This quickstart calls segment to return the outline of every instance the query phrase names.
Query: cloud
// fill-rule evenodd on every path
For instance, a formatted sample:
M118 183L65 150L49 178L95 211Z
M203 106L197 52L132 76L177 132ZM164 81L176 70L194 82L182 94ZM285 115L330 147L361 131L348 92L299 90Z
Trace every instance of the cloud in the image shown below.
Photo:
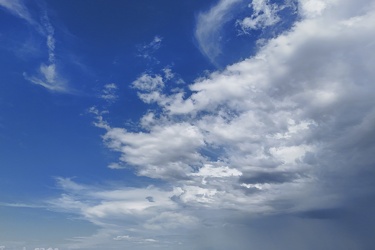
M24 72L25 79L33 83L41 86L53 92L57 92L66 93L72 92L72 90L68 88L67 82L59 73L57 69L58 67L56 62L55 53L55 44L56 42L54 36L54 29L50 22L50 21L46 13L42 18L41 22L45 36L46 40L46 44L48 51L48 62L40 65L38 74L31 76Z
M42 63L40 66L39 71L37 76L30 76L26 73L23 74L26 80L27 80L33 83L41 86L51 91L56 92L69 92L68 87L67 89L66 81L63 79L61 77L56 70L56 64L47 64L47 65Z
M48 201L47 204L49 209L71 213L91 222L100 228L96 234L88 237L79 237L72 239L74 243L69 244L69 247L78 249L96 247L102 244L116 244L112 241L126 241L130 246L148 244L156 244L160 245L171 244L170 242L163 239L162 235L170 233L179 228L189 227L198 221L192 216L178 208L179 205L171 198L180 193L179 190L158 188L153 186L149 186L144 188L118 187L107 188L94 186L84 185L73 182L71 179L57 178L58 185L64 193L60 197ZM159 240L153 237L159 235ZM162 228L165 232L159 232Z
M232 8L243 0L220 0L216 5L211 8L206 12L201 13L198 15L196 27L195 32L195 37L198 43L199 48L204 55L215 65L216 58L221 54L221 46L220 37L223 26L228 21L232 19L231 12Z
M21 208L46 208L46 206L32 204L16 203L0 203L0 206L8 207Z
M233 168L247 176L248 184L261 184L266 183L279 189L284 185L286 189L297 185L304 189L310 189L315 185L317 169L329 167L335 157L342 153L342 141L349 143L353 135L368 129L372 121L373 103L372 93L373 87L367 79L373 79L374 75L371 69L375 61L368 57L367 50L372 45L371 41L374 34L371 24L374 18L373 7L360 14L350 10L353 6L346 2L339 5L334 1L326 1L333 7L315 18L306 18L296 23L292 29L269 41L255 56L233 65L220 72L215 72L206 78L201 78L190 85L191 95L185 99L182 92L169 95L164 94L161 89L162 83L161 77L140 77L148 81L136 81L135 85L142 90L151 91L164 112L158 118L147 113L144 118L153 121L147 131L138 133L129 132L122 128L110 128L103 137L109 148L122 153L121 161L137 167L139 174L154 178L174 177L178 179L193 175L198 176L194 169L199 168L201 172L210 165L217 168L210 173L220 172L224 165ZM359 159L370 161L368 156L356 151ZM360 163L347 160L341 167L346 168L353 164ZM353 61L361 62L361 66L352 64ZM212 13L220 12L221 8L217 7ZM230 2L219 2L226 6Z
M149 133L133 133L121 128L109 128L103 138L109 148L122 153L121 161L125 163L130 164L137 167L138 174L154 178L183 178L186 174L190 172L191 167L191 163L202 161L204 160L196 150L200 147L204 145L203 136L197 128L187 123L167 125L168 124L153 126ZM169 138L175 138L172 140Z
M359 224L357 215L373 205L375 136L374 59L369 51L373 51L375 35L375 7L372 1L361 0L360 2L327 0L323 9L300 0L299 7L307 9L299 12L300 18L289 31L267 41L254 56L198 79L189 85L191 95L180 90L169 94L165 87L165 76L144 74L132 83L143 102L156 104L141 118L139 130L133 131L111 125L98 110L92 110L98 120L94 123L104 130L103 141L108 148L120 154L119 163L133 168L137 175L154 179L160 186L133 188L116 187L111 189L74 184L65 179L62 196L51 202L53 207L79 215L101 227L97 235L80 240L81 246L94 239L104 242L115 239L130 243L132 238L153 239L158 241L154 248L167 249L229 249L228 242L236 242L239 249L247 249L250 242L260 249L300 249L310 243L320 249L331 249L332 245L342 247L349 242L356 249L369 249L372 241L350 228ZM206 13L206 17L225 15L221 11L233 2L221 1L216 9ZM284 241L297 232L299 240ZM323 237L327 242L317 242L315 234ZM367 221L366 228L373 228L373 221ZM347 242L336 241L332 238L344 238ZM275 236L275 241L269 242L269 235ZM333 232L337 237L326 236ZM358 206L354 201L363 201Z
M161 48L163 38L160 36L155 36L151 42L145 45L142 45L138 46L138 56L149 61L157 64L160 63L154 56L153 54Z
M118 89L117 85L115 83L112 83L104 85L101 96L100 97L104 100L110 103L116 101L118 99L118 95L116 93Z
M23 1L19 0L0 0L0 6L4 8L10 12L12 14L22 19L26 20L29 24L34 25L36 25L36 23L29 12L27 8L23 3Z
M148 74L144 74L142 75L132 83L132 86L137 89L141 91L149 92L163 88L164 86L163 78L159 75L152 76Z
M253 0L250 5L253 10L253 14L249 17L247 17L240 21L237 21L237 24L241 26L242 30L246 32L246 30L255 30L262 29L268 26L271 26L275 24L280 21L280 17L276 13L283 8L278 5L274 3L272 4L267 0Z
M38 33L46 39L46 45L47 49L48 61L40 64L38 71L36 75L30 75L25 72L23 74L25 79L37 85L39 85L51 91L55 92L59 92L66 93L71 92L67 84L67 82L61 75L58 71L58 66L56 62L55 49L55 45L56 43L54 35L55 31L48 17L47 13L45 13L40 17L41 21L39 22L35 21L35 17L34 19L23 2L24 1L16 0L12 1L6 0L0 0L0 6L6 9L11 13L16 16L27 21Z

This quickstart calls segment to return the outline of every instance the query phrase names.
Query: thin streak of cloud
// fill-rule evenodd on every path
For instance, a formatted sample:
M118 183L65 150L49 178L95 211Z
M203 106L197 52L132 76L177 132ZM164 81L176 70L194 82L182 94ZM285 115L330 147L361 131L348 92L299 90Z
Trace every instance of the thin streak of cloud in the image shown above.
M38 208L36 209L44 208L44 209L48 207L44 205L27 204L21 203L0 203L0 206L6 207L23 208Z
M37 25L36 24L35 20L31 17L31 15L28 10L21 0L0 0L0 6L1 6L6 9L12 14L20 18L25 20L29 23L33 25Z
M48 62L40 64L37 75L31 75L25 72L23 74L25 79L35 84L43 87L53 92L68 93L72 93L67 84L67 81L62 77L57 68L58 68L56 60L55 51L56 43L54 35L55 31L52 25L46 12L42 15L41 22L37 22L35 18L34 19L25 5L22 0L0 0L0 6L4 8L14 15L22 19L27 21L39 34L45 37L48 57Z
M201 51L212 63L216 65L216 59L221 53L221 43L220 38L222 30L224 24L232 18L231 15L232 8L243 0L221 0L208 11L203 13L200 13L197 19L197 23L195 33L195 37L198 43L199 47Z
M30 76L24 72L25 79L37 85L39 85L53 92L68 93L74 92L68 87L67 82L61 75L58 71L58 66L57 65L55 53L56 43L54 35L55 31L48 17L47 13L45 13L42 18L41 24L45 33L46 42L48 57L48 62L40 64L39 71L37 75Z

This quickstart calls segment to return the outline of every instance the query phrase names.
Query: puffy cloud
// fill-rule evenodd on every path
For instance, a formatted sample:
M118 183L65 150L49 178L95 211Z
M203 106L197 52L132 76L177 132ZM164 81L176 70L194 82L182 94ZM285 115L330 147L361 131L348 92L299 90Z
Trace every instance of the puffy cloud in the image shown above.
M203 136L197 128L186 123L180 123L178 124L161 124L157 126L153 126L150 133L139 133L129 132L121 128L109 128L103 138L109 147L114 150L122 153L121 161L137 167L138 174L154 178L182 178L191 172L191 168L195 165L194 162L199 162L203 160L202 156L196 151L204 145Z
M132 83L133 87L139 90L147 92L158 90L164 87L164 85L163 78L159 75L152 76L147 74L144 74L142 75Z
M238 21L238 23L245 32L248 29L255 29L253 30L261 29L265 27L274 25L275 24L280 21L280 17L276 14L283 7L281 7L276 4L270 4L268 0L253 0L250 5L253 9L253 13L251 17L247 17L240 21Z

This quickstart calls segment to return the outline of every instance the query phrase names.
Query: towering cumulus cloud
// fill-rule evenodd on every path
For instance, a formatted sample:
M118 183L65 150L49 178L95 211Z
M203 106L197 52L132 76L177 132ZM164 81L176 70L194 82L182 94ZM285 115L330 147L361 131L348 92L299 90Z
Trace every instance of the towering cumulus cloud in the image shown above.
M100 112L95 112L98 120L95 125L104 129L103 141L108 147L121 155L117 164L134 169L137 175L157 179L154 185L143 188L126 188L100 189L75 183L69 179L57 180L66 194L51 202L56 209L64 209L81 215L103 229L90 238L77 239L76 247L89 247L89 243L104 244L109 237L122 246L137 244L148 250L150 245L164 249L301 249L363 249L370 249L371 243L365 232L374 226L374 221L361 219L360 213L374 207L375 104L375 58L372 52L375 48L375 10L374 1L299 0L297 4L299 19L292 28L267 41L254 56L198 79L189 85L189 94L182 91L167 93L165 85L166 77L145 73L133 82L133 88L137 89L140 98L147 103L156 104L141 120L137 131L111 126ZM230 12L230 7L238 1L223 0L203 16L209 23L201 23L202 15L198 20L197 36L202 51L211 59L218 53L211 40ZM257 28L259 24L270 25L278 20L275 13L259 1L253 1L255 14L242 22L246 28Z

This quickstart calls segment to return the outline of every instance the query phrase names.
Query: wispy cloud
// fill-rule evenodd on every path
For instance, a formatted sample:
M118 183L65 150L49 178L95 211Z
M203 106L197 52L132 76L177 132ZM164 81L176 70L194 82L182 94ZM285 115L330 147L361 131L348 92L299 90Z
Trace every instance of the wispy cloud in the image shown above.
M43 205L30 204L18 203L0 203L0 206L8 207L21 208L47 208L47 206Z
M58 66L56 62L55 49L55 31L52 25L46 12L42 16L41 18L33 18L23 1L19 0L10 1L8 0L0 0L0 5L14 15L18 17L27 21L33 28L37 32L41 35L46 38L46 45L47 49L48 61L40 64L37 75L31 74L24 72L25 79L33 83L41 86L51 91L56 92L64 92L66 93L71 91L68 87L67 82L61 75L58 71ZM42 20L40 22L36 21L38 19Z
M29 23L33 25L37 25L36 24L35 20L31 17L31 15L28 10L26 6L24 5L22 0L0 0L0 6L6 9L12 14L27 21Z
M37 75L30 76L26 73L24 73L25 79L33 83L41 86L51 91L56 92L66 93L71 92L67 84L67 82L59 73L57 69L58 67L56 62L55 51L55 44L56 42L54 36L54 29L50 22L46 12L43 17L41 22L43 29L45 33L46 43L48 55L48 63L42 63L39 68L39 71Z
M155 59L154 53L159 50L162 44L162 42L163 38L159 36L155 36L151 42L147 44L138 46L138 56L149 61L157 64L160 63L156 58Z
M197 19L197 23L195 32L195 36L201 51L213 64L216 64L216 59L221 53L221 43L220 39L222 30L224 24L232 18L231 12L233 7L238 3L242 2L242 0L220 0L216 5L206 12L200 13Z
M117 92L118 88L116 84L114 83L110 83L105 85L104 86L100 97L104 100L108 102L109 103L111 103L117 100L118 98Z

